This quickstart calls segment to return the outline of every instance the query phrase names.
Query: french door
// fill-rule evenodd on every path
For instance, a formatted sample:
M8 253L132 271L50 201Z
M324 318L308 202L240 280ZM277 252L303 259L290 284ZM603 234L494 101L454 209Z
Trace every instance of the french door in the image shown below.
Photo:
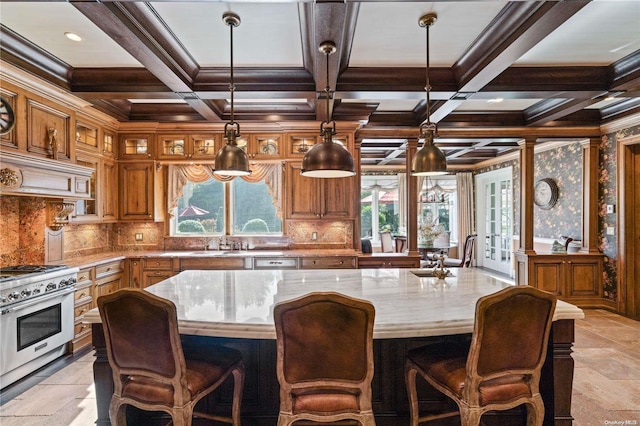
M477 244L477 265L482 267L513 276L512 254L513 210L512 167L500 169L475 176L476 184L476 219L478 235Z

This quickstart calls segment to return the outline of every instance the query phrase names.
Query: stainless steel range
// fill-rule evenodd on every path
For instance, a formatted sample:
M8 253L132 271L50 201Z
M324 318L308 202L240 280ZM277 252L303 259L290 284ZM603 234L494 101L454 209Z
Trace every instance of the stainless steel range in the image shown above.
M66 353L66 343L73 339L74 332L74 299L73 294L77 278L78 268L72 268L62 265L20 265L0 269L0 388L4 388Z

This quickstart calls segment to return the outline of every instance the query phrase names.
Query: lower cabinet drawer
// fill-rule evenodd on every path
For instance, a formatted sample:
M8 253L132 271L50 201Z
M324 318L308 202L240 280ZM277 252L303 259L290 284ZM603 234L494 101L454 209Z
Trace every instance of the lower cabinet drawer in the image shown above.
M358 266L360 269L373 268L420 268L420 257L375 257L363 256L358 258Z
M96 278L98 279L105 276L119 273L123 272L124 268L124 260L119 261L106 263L101 265L96 266Z
M347 269L356 268L356 258L351 256L337 256L333 257L307 258L301 258L301 269Z
M169 258L142 258L143 269L166 270L171 270L173 267L173 259Z
M213 258L209 257L199 258L196 257L192 258L182 258L180 261L180 270L201 270L246 269L245 264L245 258L240 256L236 257L217 257ZM250 262L251 258L247 258Z

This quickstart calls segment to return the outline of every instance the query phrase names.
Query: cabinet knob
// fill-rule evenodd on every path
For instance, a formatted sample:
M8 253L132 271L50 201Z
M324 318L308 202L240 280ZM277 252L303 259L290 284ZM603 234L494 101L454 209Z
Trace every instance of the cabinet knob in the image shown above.
M160 263L158 261L155 262L155 263L157 267Z
M344 261L340 261L339 263L340 265L344 264Z

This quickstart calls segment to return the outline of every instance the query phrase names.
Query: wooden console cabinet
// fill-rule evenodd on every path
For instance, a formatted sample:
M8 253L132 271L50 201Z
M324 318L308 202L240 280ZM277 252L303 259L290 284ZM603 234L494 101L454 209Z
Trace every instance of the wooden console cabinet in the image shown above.
M604 255L600 254L579 253L571 254L546 254L524 255L516 252L517 272L529 277L527 284L555 294L563 300L582 307L591 307L600 306L603 295L602 279Z

